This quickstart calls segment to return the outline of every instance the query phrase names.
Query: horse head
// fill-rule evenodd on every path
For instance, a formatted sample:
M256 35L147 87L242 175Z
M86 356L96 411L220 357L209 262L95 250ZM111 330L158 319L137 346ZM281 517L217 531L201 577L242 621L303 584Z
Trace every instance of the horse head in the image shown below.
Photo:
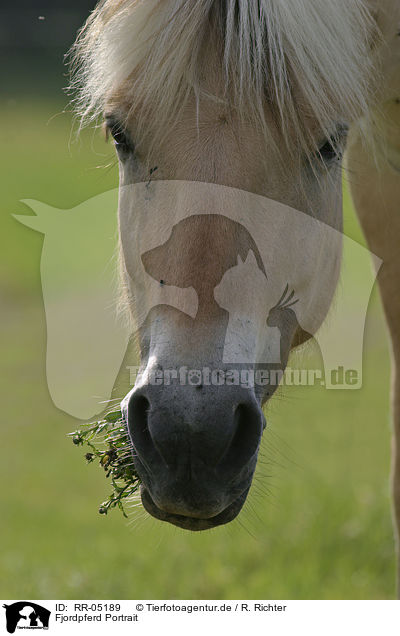
M317 11L305 11L303 2L212 2L208 0L131 2L107 0L93 13L74 50L81 114L104 114L106 128L114 139L120 166L119 222L122 272L127 302L138 336L141 364L136 384L121 403L133 446L135 464L142 481L142 503L153 516L191 530L200 530L231 521L240 511L251 485L265 423L262 408L277 388L267 383L251 388L225 381L244 371L257 372L261 359L264 370L285 368L291 348L316 332L328 311L338 279L341 254L341 239L330 240L325 227L341 231L341 161L349 125L367 112L371 21L359 2L338 1L323 4L324 20ZM279 357L276 361L276 336L279 335ZM240 272L226 274L241 263Z

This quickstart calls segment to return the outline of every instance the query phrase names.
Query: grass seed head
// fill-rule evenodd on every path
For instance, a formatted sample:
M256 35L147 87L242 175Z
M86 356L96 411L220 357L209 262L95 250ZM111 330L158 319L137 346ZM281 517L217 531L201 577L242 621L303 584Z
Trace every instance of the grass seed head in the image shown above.
M134 468L132 455L129 451L130 445L126 424L120 411L112 411L104 416L103 420L85 425L79 431L75 431L69 434L72 438L74 445L81 446L87 445L90 450L85 455L86 463L92 463L97 459L99 464L104 470L112 485L112 491L107 500L100 505L99 510L100 515L106 515L110 509L118 507L124 516L127 517L122 502L136 492L140 485L140 480Z

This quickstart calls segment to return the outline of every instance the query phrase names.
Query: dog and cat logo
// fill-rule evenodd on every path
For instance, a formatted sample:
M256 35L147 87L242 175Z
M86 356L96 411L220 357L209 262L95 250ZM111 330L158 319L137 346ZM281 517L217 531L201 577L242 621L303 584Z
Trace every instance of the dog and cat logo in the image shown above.
M16 629L48 629L50 616L51 612L47 609L37 604L30 601L20 601L9 605L5 604L4 605L6 616L6 627L8 633L13 634Z
M40 268L47 333L46 371L49 391L55 406L76 418L89 421L100 413L111 396L119 373L127 375L126 355L129 347L158 306L168 307L189 325L199 324L206 312L211 311L222 322L227 319L221 350L221 365L279 365L284 357L282 329L314 337L321 351L326 388L360 388L362 381L362 363L364 328L370 296L381 261L362 246L312 216L281 203L252 193L214 184L179 181L156 181L125 186L96 196L68 210L57 209L39 201L23 199L36 215L13 215L22 224L44 234ZM118 319L120 303L117 299L117 254L122 250L128 296L135 298L132 320ZM323 322L332 302L332 283L336 276L343 244L344 262L349 264L334 303L334 320ZM332 372L341 367L356 371L357 383L332 382ZM197 239L204 236L220 237L218 257L205 240ZM197 261L188 267L180 267L181 247ZM118 196L125 211L118 220L115 213ZM374 273L369 265L372 256Z

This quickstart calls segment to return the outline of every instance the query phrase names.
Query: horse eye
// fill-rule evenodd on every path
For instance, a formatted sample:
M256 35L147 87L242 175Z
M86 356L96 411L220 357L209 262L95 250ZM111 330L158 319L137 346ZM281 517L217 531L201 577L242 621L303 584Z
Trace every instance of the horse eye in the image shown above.
M331 139L329 139L320 147L317 154L321 157L324 162L328 164L336 159L341 159L341 153L337 151Z
M117 121L112 119L106 118L106 122L105 122L107 130L110 133L114 140L114 144L118 154L122 155L126 155L134 152L134 145L121 123Z
M342 160L344 148L348 132L348 127L345 125L339 125L333 135L325 140L316 153L318 158L322 159L324 163L328 165L335 160Z

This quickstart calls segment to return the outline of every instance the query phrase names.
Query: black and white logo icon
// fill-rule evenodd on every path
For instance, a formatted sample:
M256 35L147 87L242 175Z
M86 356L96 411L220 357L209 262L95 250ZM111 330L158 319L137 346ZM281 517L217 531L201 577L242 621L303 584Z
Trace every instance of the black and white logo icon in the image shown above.
M13 634L16 629L48 629L50 616L51 612L47 609L37 604L30 601L20 601L9 605L4 604L6 615L6 626L8 633Z

